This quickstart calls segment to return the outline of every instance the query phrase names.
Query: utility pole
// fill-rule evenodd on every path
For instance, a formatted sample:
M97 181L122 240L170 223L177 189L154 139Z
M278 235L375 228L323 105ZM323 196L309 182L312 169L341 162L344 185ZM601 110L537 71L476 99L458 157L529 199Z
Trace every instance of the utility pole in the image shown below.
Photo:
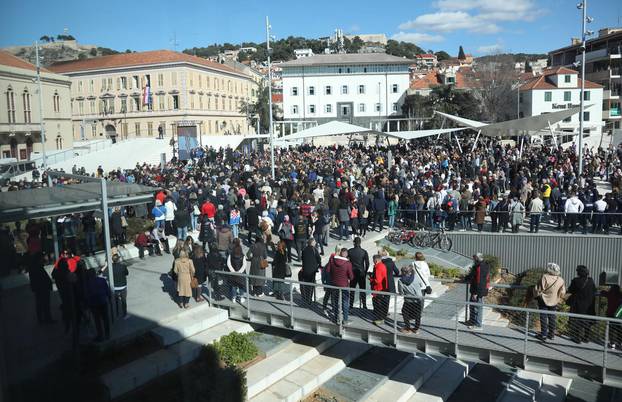
M581 176L583 172L583 141L584 119L584 102L585 80L586 49L586 37L591 34L591 33L586 30L586 23L593 22L592 18L587 16L587 0L584 0L576 6L582 10L582 45L581 76L580 105L579 128L578 151L578 176Z
M273 179L275 179L274 147L273 130L273 123L272 100L272 90L271 86L272 82L271 63L271 57L270 38L271 26L269 22L268 16L266 16L266 40L267 54L268 76L268 94L269 112L268 110L269 118L269 128L270 142L271 164L271 174Z
M43 163L42 165L45 169L47 166L46 151L46 146L45 127L44 123L43 100L42 87L40 67L40 62L38 41L35 42L36 62L36 69L38 88L39 109L40 127L41 138L42 146L42 151Z

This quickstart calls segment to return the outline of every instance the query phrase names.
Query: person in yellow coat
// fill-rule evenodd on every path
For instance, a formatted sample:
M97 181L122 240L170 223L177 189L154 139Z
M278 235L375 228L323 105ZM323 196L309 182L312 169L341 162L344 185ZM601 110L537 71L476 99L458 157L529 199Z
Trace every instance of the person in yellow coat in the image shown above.
M175 260L174 267L174 271L177 275L177 280L178 304L180 308L189 308L189 300L192 295L192 288L191 283L195 273L194 265L191 259L189 258L186 250L182 249L179 253L179 257Z

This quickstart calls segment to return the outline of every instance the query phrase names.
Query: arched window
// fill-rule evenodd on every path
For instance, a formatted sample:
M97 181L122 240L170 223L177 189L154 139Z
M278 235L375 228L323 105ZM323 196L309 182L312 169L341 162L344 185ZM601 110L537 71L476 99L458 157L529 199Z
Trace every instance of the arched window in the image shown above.
M8 114L8 123L15 123L16 119L15 118L15 98L14 93L12 87L9 86L6 93L7 102Z
M60 99L59 95L57 91L55 91L53 97L53 108L54 112L60 112Z
M26 140L26 146L27 158L30 159L30 156L33 151L33 142L31 138L29 136Z
M22 95L23 102L24 116L24 122L27 123L31 123L31 119L30 94L27 89L25 89Z
M59 135L57 135L56 140L56 146L57 150L61 150L63 146L63 140L61 136Z

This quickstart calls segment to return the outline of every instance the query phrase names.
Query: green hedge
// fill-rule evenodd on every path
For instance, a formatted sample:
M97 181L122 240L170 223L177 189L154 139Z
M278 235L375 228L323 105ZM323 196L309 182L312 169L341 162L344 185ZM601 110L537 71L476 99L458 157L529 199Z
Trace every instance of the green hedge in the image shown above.
M254 335L253 333L245 334L241 334L234 331L234 332L220 338L220 340L214 343L214 347L218 353L220 357L229 367L238 365L242 363L247 362L255 358L259 353L257 346L253 343L251 339Z
M429 262L428 264L430 269L430 273L436 278L449 279L456 279L464 277L464 271L458 268L450 268L444 267L434 263Z

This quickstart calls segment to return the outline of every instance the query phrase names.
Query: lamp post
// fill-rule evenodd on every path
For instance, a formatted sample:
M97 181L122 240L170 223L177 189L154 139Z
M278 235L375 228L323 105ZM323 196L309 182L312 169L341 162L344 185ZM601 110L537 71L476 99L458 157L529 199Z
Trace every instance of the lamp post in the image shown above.
M38 87L39 112L40 124L41 139L42 145L42 150L43 168L47 167L46 149L46 145L45 128L44 122L43 101L42 86L40 70L40 62L38 41L35 42L36 71Z
M583 172L583 141L584 119L584 101L585 79L586 49L586 37L592 34L591 32L586 30L586 23L592 22L593 18L587 16L587 0L583 0L577 6L578 9L582 10L582 39L581 50L582 50L581 69L580 104L579 128L578 151L578 176L581 176Z
M271 165L271 174L273 179L275 179L274 147L273 131L273 127L272 96L272 91L271 86L272 82L271 65L271 58L270 54L271 50L270 45L270 36L271 26L268 18L266 15L266 40L267 54L268 76L268 94L269 112L268 110L269 118L269 127L270 143Z

